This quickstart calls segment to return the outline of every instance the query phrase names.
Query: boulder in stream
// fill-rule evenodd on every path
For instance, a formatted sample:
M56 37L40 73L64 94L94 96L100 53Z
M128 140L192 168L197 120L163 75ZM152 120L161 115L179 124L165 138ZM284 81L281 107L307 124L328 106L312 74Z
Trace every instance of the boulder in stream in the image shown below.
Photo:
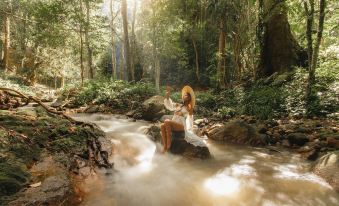
M185 136L184 132L172 132L172 144L170 150L171 153L181 155L185 157L190 159L194 158L207 159L211 157L210 151L209 151L208 147L203 147L195 146L189 143L185 140ZM152 125L147 129L145 133L154 141L157 142L161 142L161 138L160 129L158 125Z
M142 105L141 112L141 118L147 120L152 121L160 119L165 113L164 104L164 97L157 95L156 95L144 101Z
M315 163L312 169L314 173L326 180L338 193L339 191L339 150L332 152L325 155L318 159Z
M209 138L218 141L223 141L230 142L234 143L247 144L255 146L261 146L266 145L266 142L264 138L257 133L256 129L252 126L243 121L239 120L235 120L235 121L230 122L220 126L216 127L213 128L206 133Z

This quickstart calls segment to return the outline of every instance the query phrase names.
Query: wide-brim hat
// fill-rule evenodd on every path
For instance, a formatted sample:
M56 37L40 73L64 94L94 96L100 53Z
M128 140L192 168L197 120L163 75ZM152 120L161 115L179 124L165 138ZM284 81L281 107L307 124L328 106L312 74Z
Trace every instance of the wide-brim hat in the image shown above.
M185 94L188 93L190 94L191 98L191 104L192 108L194 108L196 101L195 93L194 93L193 89L189 86L184 86L182 90L182 99L183 99Z

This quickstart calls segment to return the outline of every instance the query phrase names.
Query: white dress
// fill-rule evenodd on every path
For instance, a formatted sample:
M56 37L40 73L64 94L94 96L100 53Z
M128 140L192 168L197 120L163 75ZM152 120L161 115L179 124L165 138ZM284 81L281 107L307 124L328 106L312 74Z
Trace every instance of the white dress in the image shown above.
M172 120L184 126L185 134L185 140L190 143L196 146L206 147L206 143L203 140L203 139L196 135L193 131L193 115L190 115L186 107L187 106L182 106L179 104L175 103L169 98L170 99L165 98L164 103L164 105L168 110L173 111L180 112L184 115L182 116L178 115L174 113Z

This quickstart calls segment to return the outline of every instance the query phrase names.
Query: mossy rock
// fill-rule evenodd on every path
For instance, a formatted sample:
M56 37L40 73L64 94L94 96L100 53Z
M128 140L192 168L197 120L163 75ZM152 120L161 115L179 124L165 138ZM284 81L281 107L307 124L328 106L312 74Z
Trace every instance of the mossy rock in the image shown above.
M9 161L6 159L2 158L1 160L0 158L0 197L3 197L12 195L19 191L22 188L28 183L30 179L30 175L27 170L27 167L22 164L12 162L14 161ZM2 205L2 199L0 199L0 205Z

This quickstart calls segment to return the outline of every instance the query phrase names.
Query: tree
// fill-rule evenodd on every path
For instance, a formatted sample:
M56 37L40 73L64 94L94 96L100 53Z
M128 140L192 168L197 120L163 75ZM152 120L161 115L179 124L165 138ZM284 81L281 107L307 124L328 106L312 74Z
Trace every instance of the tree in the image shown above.
M135 81L135 76L136 52L137 51L136 44L135 26L136 16L137 4L136 0L134 1L133 12L132 20L131 39L131 72L132 80Z
M218 79L219 87L224 88L226 87L225 76L226 65L225 60L226 62L225 55L226 36L224 18L221 18L220 21L220 27L218 49L218 55L217 53L218 60L217 69L218 75Z
M81 80L81 84L83 87L84 81L84 72L83 55L83 11L82 0L80 0L79 3L80 7L79 14L79 28L80 44L80 64Z
M122 0L121 3L121 12L123 23L123 34L124 38L123 39L124 45L125 63L126 73L127 73L126 77L125 77L128 82L130 79L134 80L134 77L132 76L131 67L130 48L129 38L128 29L127 9L127 4L126 0Z
M313 20L307 20L307 31L308 47L308 51L309 55L312 55L312 57L308 59L311 60L309 68L309 73L307 89L306 94L307 100L311 100L312 91L311 91L315 81L315 72L317 65L318 56L320 44L321 43L323 30L325 14L326 1L324 0L320 0L319 9L319 16L317 34L317 38L313 50L312 47L312 35L311 37L312 24ZM314 5L314 4L313 0L310 0L310 10L308 13L307 4L305 7L308 17L313 19Z
M305 65L306 55L305 53L294 37L291 31L287 16L287 8L284 1L276 0L266 0L268 1L259 0L259 14L261 15L259 18L258 33L261 44L260 61L257 72L259 76L268 76L276 72L282 72L291 71L294 66L300 66Z
M94 77L94 70L92 60L92 49L90 45L89 31L90 25L90 4L89 0L85 0L86 10L86 17L85 34L85 42L87 50L87 60L89 72L89 76L92 80Z
M10 59L11 37L10 33L11 33L10 29L11 27L10 15L12 4L11 0L9 0L8 3L8 4L6 9L10 11L5 11L4 20L4 49L3 66L6 73L9 70L11 70L10 65Z
M111 42L112 52L111 56L112 72L113 79L117 79L117 71L116 56L115 41L114 37L115 33L114 20L116 16L114 14L113 9L114 3L113 5L114 0L110 0L110 20L111 38Z

